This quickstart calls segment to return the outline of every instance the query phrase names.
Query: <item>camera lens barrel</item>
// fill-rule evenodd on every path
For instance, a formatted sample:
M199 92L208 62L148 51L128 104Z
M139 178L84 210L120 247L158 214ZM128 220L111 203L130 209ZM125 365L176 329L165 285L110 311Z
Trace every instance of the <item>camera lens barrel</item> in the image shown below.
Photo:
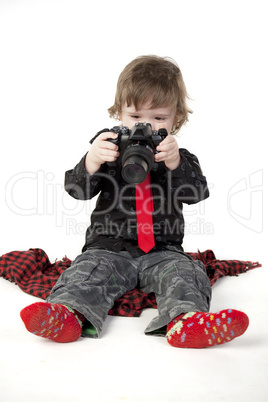
M124 179L129 183L136 184L142 183L145 179L147 175L150 171L153 165L154 161L154 153L151 147L139 144L131 145L126 149L122 159L122 175Z
M144 159L136 156L133 156L128 158L122 168L122 175L124 179L125 180L129 183L136 184L140 183L144 181L147 175L148 171L148 165Z

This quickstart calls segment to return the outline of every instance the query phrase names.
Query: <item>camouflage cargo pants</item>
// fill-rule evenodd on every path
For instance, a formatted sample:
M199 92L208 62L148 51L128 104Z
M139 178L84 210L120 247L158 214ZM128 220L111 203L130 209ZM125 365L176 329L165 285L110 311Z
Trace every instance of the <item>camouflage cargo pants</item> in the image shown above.
M211 286L204 266L201 261L194 261L186 254L170 247L163 250L150 253L137 258L131 257L129 253L125 251L117 253L111 251L99 249L90 249L77 257L72 264L60 277L47 300L47 302L65 304L80 312L96 328L96 338L100 335L104 321L115 300L138 285L143 292L155 294L159 315L152 320L145 330L145 334L153 334L162 328L164 329L171 320L180 314L192 311L209 311L211 296Z

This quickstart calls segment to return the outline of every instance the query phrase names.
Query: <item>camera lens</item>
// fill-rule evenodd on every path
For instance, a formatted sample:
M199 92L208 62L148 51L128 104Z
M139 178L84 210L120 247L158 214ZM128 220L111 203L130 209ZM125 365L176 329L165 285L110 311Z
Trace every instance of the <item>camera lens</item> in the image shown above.
M129 145L124 153L122 160L122 175L124 179L129 183L136 184L142 183L151 169L153 165L154 161L154 154L152 148L150 147L139 144Z
M122 175L125 180L129 183L137 184L143 182L145 179L147 175L148 171L148 165L145 160L136 155L135 156L129 157L125 162L122 169Z

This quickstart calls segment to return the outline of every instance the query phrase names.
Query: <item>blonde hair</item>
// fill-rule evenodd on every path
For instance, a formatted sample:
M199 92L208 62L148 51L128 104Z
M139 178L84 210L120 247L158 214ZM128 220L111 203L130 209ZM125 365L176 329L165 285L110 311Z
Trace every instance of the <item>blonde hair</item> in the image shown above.
M187 105L187 99L189 99L180 69L173 59L151 55L138 57L129 63L123 70L120 75L118 80L115 98L114 105L108 109L109 117L120 120L119 116L122 110L122 106L125 104L129 106L133 105L137 111L144 105L150 104L150 108L169 107L176 107L176 122L171 133L176 134L180 129L188 120L188 114L192 112Z

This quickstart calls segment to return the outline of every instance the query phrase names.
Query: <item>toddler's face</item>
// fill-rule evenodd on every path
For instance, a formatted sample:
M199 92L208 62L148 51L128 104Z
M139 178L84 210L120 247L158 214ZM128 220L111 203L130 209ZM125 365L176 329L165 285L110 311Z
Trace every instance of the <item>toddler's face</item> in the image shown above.
M168 107L151 109L145 105L137 111L133 105L129 106L125 105L122 107L122 111L119 116L123 126L126 126L131 129L137 122L144 123L150 123L153 130L158 130L161 128L165 128L170 135L170 133L175 123L176 112L175 108Z

